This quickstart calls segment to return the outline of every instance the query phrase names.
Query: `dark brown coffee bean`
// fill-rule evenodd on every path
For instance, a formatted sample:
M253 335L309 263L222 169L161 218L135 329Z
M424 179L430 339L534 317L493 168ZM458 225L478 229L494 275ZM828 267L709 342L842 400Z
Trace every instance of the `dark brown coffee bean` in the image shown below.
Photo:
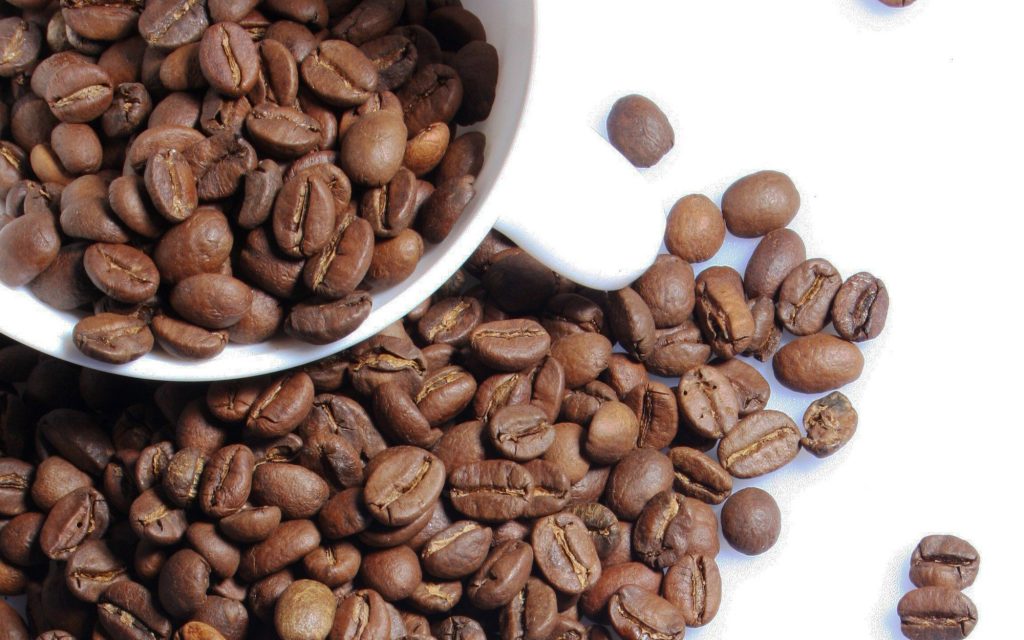
M720 504L731 494L733 482L728 472L716 462L696 449L685 447L676 447L670 450L669 455L674 471L674 489L684 495L711 504Z
M85 252L83 258L83 266L93 284L105 294L118 301L133 304L141 303L156 294L160 279L157 267L149 257L141 251L127 245L97 243L90 246Z
M4 600L0 600L0 626L4 631L4 640L30 640L32 637L29 633L21 614Z
M833 266L824 259L812 259L804 262L793 269L783 282L778 292L777 313L779 320L787 330L796 335L809 335L821 331L828 321L833 299L842 284L842 278Z
M189 507L198 496L201 477L207 462L207 458L199 449L187 448L179 451L170 459L162 480L163 490L169 501L180 507Z
M739 400L731 382L724 374L714 367L703 365L686 372L681 379L677 392L678 403L687 427L698 434L711 438L722 438L737 424L739 411Z
M558 602L554 590L539 578L530 578L523 589L508 603L502 608L499 618L500 637L504 640L515 638L526 640L538 640L550 638L555 629L558 616Z
M486 141L485 135L480 132L467 132L454 139L449 145L435 173L437 183L466 175L478 176L483 164Z
M375 590L387 601L394 602L411 596L423 579L417 555L410 547L402 545L386 549L372 552L365 555L360 570L360 576L367 587Z
M595 380L607 367L613 346L608 339L601 333L585 332L568 335L557 340L551 345L551 355L561 363L564 371L565 385L571 388L581 387Z
M818 393L834 390L856 380L861 374L864 364L863 356L856 345L828 334L817 334L799 338L786 345L777 352L773 359L773 369L777 379L786 387L804 393Z
M470 335L470 346L475 356L485 365L497 371L516 371L526 369L538 363L548 351L551 341L546 331L537 322L527 319L506 320L480 324Z
M454 120L461 125L471 125L488 118L495 102L499 69L499 54L494 46L481 40L470 42L459 49L454 57L453 64L463 84L464 92L463 101Z
M205 359L214 357L222 352L227 345L228 339L226 331L210 331L193 324L167 316L158 316L153 318L151 325L152 331L163 350L176 357L187 359Z
M246 127L256 146L276 158L286 159L298 157L315 149L321 141L322 130L317 120L295 108L265 103L254 108L246 117Z
M112 212L108 199L108 177L95 174L87 174L76 179L65 187L61 195L61 207L60 222L61 228L68 236L94 241L114 243L126 243L130 238L126 229L118 223L117 218Z
M275 238L280 249L288 256L298 258L313 256L327 245L330 241L335 228L336 214L333 197L327 185L317 177L308 174L286 182L277 197L273 215L273 229Z
M190 276L202 273L216 273L229 257L233 244L233 236L227 219L220 211L210 208L200 208L185 221L169 229L160 239L153 254L153 259L157 266L163 282L172 285Z
M362 484L364 477L364 466L360 457L360 453L346 437L338 434L321 432L307 438L300 454L300 463L328 480L333 486L345 488Z
M515 405L502 408L495 413L487 423L491 442L497 451L505 457L518 462L524 462L541 456L550 446L554 438L554 431L543 410L531 405Z
M431 64L421 67L398 94L405 116L405 123L411 135L415 135L435 122L449 123L454 118L462 103L464 91L463 85L455 69L442 64Z
M753 317L746 303L743 290L743 285L738 273L727 267L711 267L700 273L696 280L696 293L695 316L702 333L716 355L725 358L730 358L742 352L749 346L754 329Z
M334 622L338 602L331 590L320 582L305 579L293 582L282 592L276 603L274 618L274 625L278 635L283 640L306 640L326 638Z
M483 563L489 551L492 538L492 530L475 522L469 521L461 521L455 523L432 537L420 552L424 569L432 575L443 580L449 580L463 578L475 572Z
M410 226L417 213L416 197L418 182L412 172L402 167L387 185L368 190L364 195L361 202L360 215L370 223L375 235L382 238L395 236Z
M370 313L372 300L367 293L357 292L340 300L321 303L305 303L295 306L285 320L285 332L291 336L312 344L326 344L339 340L358 328Z
M319 98L328 104L338 107L349 107L361 105L378 89L379 79L376 66L354 45L341 40L326 40L302 60L300 67L301 74L306 86Z
M445 472L443 465L437 457L418 447L401 446L391 448L374 458L367 467L364 499L371 515L380 522L389 526L400 526L408 524L433 507L433 503L439 496L444 484Z
M781 530L781 514L777 504L770 494L756 487L749 487L739 491L727 499L722 510L722 527L723 535L733 548L747 555L760 555L775 545Z
M944 587L962 590L972 585L976 579L980 563L980 557L976 549L967 541L951 535L933 535L924 537L915 549L911 558L910 580L918 587Z
M610 400L600 405L590 421L584 445L587 456L591 461L601 464L614 464L635 447L639 434L639 423L637 417L627 405L614 400Z
M533 480L533 487L529 496L529 504L524 514L526 518L537 518L547 516L562 511L568 503L572 484L567 475L560 469L549 462L539 459L535 459L524 465Z
M308 260L303 271L303 279L306 285L317 294L334 299L350 295L360 283L370 267L373 251L373 234L369 224L364 220L356 218L346 227L337 227L327 244L321 251Z
M191 276L178 283L171 292L170 302L175 311L188 321L205 328L213 330L227 328L237 323L248 310L252 302L252 290L241 281L226 275L208 273Z
M681 561L669 568L662 583L661 596L681 610L688 627L700 627L710 623L717 613L721 602L721 576L714 558L702 555L685 557Z
M869 340L878 336L884 327L889 305L888 293L883 282L869 273L861 272L850 277L839 289L833 301L831 311L833 325L842 338L855 342Z
M97 602L104 591L114 583L130 579L124 564L103 540L87 540L80 545L68 559L64 572L68 588L78 599L88 602Z
M622 587L610 598L608 606L608 616L616 632L625 640L642 640L646 638L658 638L666 640L682 640L685 630L685 621L682 611L663 598L639 586L627 585Z
M89 125L61 123L55 127L51 133L50 141L53 150L66 170L72 174L93 173L100 169L103 151L98 137L93 129Z
M103 495L98 491L90 487L82 487L61 498L50 511L39 534L39 544L44 554L49 558L59 560L67 560L85 540L101 538L106 532L110 519L109 507Z
M521 314L540 309L550 297L556 293L559 282L554 272L520 249L513 248L496 255L482 277L482 285L489 295L493 303L506 313Z
M121 223L130 230L146 238L157 239L163 234L167 225L165 219L151 208L146 191L143 178L139 176L122 176L112 181L109 186L109 197L111 209Z
M238 259L238 272L246 281L279 298L288 299L296 297L304 265L304 261L291 259L280 252L265 227L257 227L249 233Z
M817 457L822 458L832 455L852 439L858 425L858 414L846 396L837 391L811 403L804 415L803 422L806 435L800 440L801 446Z
M270 463L257 466L252 476L252 497L257 503L279 507L285 519L307 518L316 515L328 498L330 489L326 481L314 472L299 465L282 463Z
M193 4L183 0L160 0L147 4L139 18L138 27L140 33L147 43L162 50L172 50L186 43L198 41L202 36L208 25L208 21L205 4Z
M456 417L470 404L477 389L477 385L472 375L458 367L443 367L425 377L423 385L414 398L416 404L423 416L431 426L443 425Z
M438 243L443 242L449 235L464 211L476 194L474 176L467 175L438 184L436 189L423 205L418 214L418 227L426 239L431 242Z
M229 538L239 543L248 544L260 542L268 538L281 522L281 509L275 506L261 506L252 508L245 508L219 520L218 525L221 531Z
M531 539L536 566L549 583L562 593L573 595L581 593L591 587L601 578L601 563L588 530L582 521L576 516L569 513L563 513L542 518L535 523Z
M482 461L489 455L485 448L486 437L483 422L479 420L472 420L449 427L435 446L432 451L444 464L449 475L461 466Z
M958 640L967 637L973 630L977 622L977 610L974 604L968 597L956 590L950 588L929 586L913 590L902 597L898 605L897 610L901 623L901 630L906 638L913 640Z
M91 414L70 409L55 409L42 416L37 423L37 431L56 452L77 467L95 477L100 476L115 452L108 430L101 426ZM40 363L34 371L42 371L52 380L59 381L59 372ZM63 388L58 384L57 389Z
M791 179L785 174L775 171L761 171L737 180L727 189L722 199L722 212L730 232L737 236L746 238L762 236L771 231L787 226L795 216L800 206L800 196Z
M763 410L751 414L740 420L721 442L718 451L719 462L730 474L738 478L751 478L769 473L784 466L796 457L800 447L800 434L795 424L786 414L772 410Z
M273 531L268 538L244 551L238 574L240 580L250 582L268 576L299 560L320 545L320 534L315 524L308 520L292 520L284 522Z
M356 45L360 45L384 34L391 30L399 21L402 15L404 3L393 0L364 0L355 4L351 11L332 28L332 34Z
M377 592L369 589L360 589L346 595L340 599L329 637L344 640L355 640L363 638L389 638L392 626L385 602Z
M256 46L247 32L238 24L230 22L219 22L204 31L200 46L199 59L203 75L214 89L226 96L236 98L244 95L252 89L256 82L258 71L258 57Z
M88 122L101 116L111 104L113 99L112 83L107 73L99 66L83 62L68 67L53 77L47 84L44 97L54 115L63 122L74 123Z
M206 514L212 517L219 518L235 513L242 508L249 496L252 485L253 470L255 462L252 451L244 445L230 445L221 449L211 456L204 468L198 495L199 505Z
M111 104L101 117L101 124L104 134L110 138L122 138L130 136L146 123L153 109L152 99L143 84L135 82L123 82L116 85L113 92L113 99Z
M424 176L436 168L443 158L450 142L450 129L445 123L434 123L411 138L407 143L403 163L404 167L410 170L415 176L420 177ZM435 178L438 185L445 181Z
M572 293L557 294L548 300L540 321L555 341L570 335L587 332L596 333L606 333L603 308L595 302L581 295Z
M392 180L402 166L407 136L406 127L397 115L386 111L379 111L362 116L345 134L342 139L339 157L339 165L355 183L373 187L385 185Z
M673 129L666 116L656 104L646 97L634 94L621 98L613 105L607 120L607 127L610 143L636 167L646 168L656 164L673 148L675 140Z
M42 34L37 24L15 17L5 17L0 23L0 47L6 52L0 67L0 76L9 77L19 72L26 70L37 60L42 42Z
M29 463L13 458L0 458L0 500L0 515L7 516L14 516L25 512L29 510L30 487L32 483L32 477L35 470Z
M153 205L159 213L172 222L180 222L192 215L198 204L198 195L195 177L189 164L181 153L173 149L153 155L146 164L145 179L146 190Z
M325 584L330 588L335 588L352 581L356 576L361 563L361 555L358 548L348 542L340 542L319 547L305 556L303 560L303 565L308 575L313 579Z
M83 260L88 245L84 243L75 243L62 247L56 259L28 285L29 290L39 299L50 306L62 310L72 310L95 302L101 295L89 278L84 267Z
M298 372L280 377L267 386L259 396L251 403L246 422L246 428L250 433L263 438L282 436L294 430L305 418L312 407L314 394L313 382L306 373Z
M186 618L195 613L197 609L205 603L210 579L210 567L201 555L190 549L183 549L176 552L169 557L161 570L158 585L158 596L161 604L166 611L176 618Z
M717 253L724 243L726 230L725 222L717 205L704 195L693 194L685 196L676 202L669 215L665 235L666 246L671 253L689 263L703 262L710 259Z
M449 495L453 508L470 518L487 522L499 522L520 517L529 506L529 500L533 485L532 477L524 467L514 462L505 460L485 460L464 465L452 471L448 479L450 490Z
M655 323L653 315L647 304L637 292L629 287L609 293L607 310L609 323L616 338L628 353L641 360L651 355L655 345Z
M678 430L679 418L678 404L675 395L671 389L662 383L653 381L639 383L625 395L624 403L632 409L638 420L639 432L636 445L641 448L661 449L669 445L675 437Z
M144 321L137 318L110 313L101 314L84 318L76 324L73 333L74 345L87 356L113 364L122 364L138 359L153 349L154 336Z
M779 288L792 270L805 261L806 253L803 241L797 233L789 229L781 228L769 232L761 239L747 264L743 279L746 292L749 298L764 297L774 299Z
M702 555L716 556L719 550L718 522L713 510L703 502L676 494L671 491L665 491L653 497L644 508L632 530L633 551L639 559L652 568L660 569L673 565L686 555Z
M17 287L29 283L47 269L56 259L60 250L60 236L53 216L45 212L21 215L0 229L0 281L10 287Z
M496 609L510 602L526 586L533 564L533 550L529 544L516 540L508 540L496 546L471 580L467 583L466 594L473 605L484 610Z
M193 145L186 150L185 154L196 177L199 197L202 201L216 200L228 197L237 191L244 175L256 167L257 161L256 153L251 144L239 135L226 132L205 139Z
M681 376L688 370L701 365L711 358L711 347L703 342L700 329L690 320L676 327L655 331L654 350L643 362L650 373L667 377Z
M695 303L694 292L694 277L692 267L685 261L672 255L660 255L646 273L633 283L632 287L647 304L653 316L656 327L663 328L676 326L690 318Z
M118 640L141 640L145 638L155 638L159 640L167 640L171 635L173 628L171 622L163 615L155 601L152 593L142 585L136 582L125 580L110 586L102 595L97 608L99 623L104 631L112 638Z
M770 397L771 389L766 379L753 367L738 359L732 359L714 365L715 369L727 377L736 393L739 409L739 413L741 417L765 408Z
M256 168L246 174L245 178L244 195L237 219L238 224L246 229L252 229L264 223L270 216L276 196L283 184L283 170L276 162L268 159L260 160Z
M605 502L618 517L624 520L633 521L638 517L646 504L653 496L669 489L673 486L673 466L669 458L657 450L648 448L631 450L612 468L605 491Z
M91 486L93 482L89 476L62 457L58 456L51 456L40 462L35 471L35 477L31 485L31 493L32 501L41 509L49 511L58 500L78 488Z
M142 539L161 546L169 546L179 541L184 535L188 525L184 510L172 508L155 489L150 489L141 494L131 505L129 513L129 522L134 533Z

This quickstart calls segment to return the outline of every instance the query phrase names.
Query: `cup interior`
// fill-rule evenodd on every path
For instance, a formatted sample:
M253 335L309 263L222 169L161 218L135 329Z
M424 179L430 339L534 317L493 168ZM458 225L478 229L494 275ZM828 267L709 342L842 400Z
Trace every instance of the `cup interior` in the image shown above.
M483 168L476 182L477 194L446 240L436 245L429 244L413 275L399 285L373 293L373 310L365 322L345 339L326 345L307 345L284 335L257 345L229 345L218 357L204 361L190 361L178 359L158 349L134 362L123 365L109 365L84 356L72 343L72 329L82 314L58 311L37 300L26 288L11 289L0 284L0 332L39 351L84 366L138 378L174 381L205 381L252 376L296 367L338 352L370 337L402 317L440 287L468 258L496 221L500 211L487 201L513 148L526 102L534 57L535 33L534 1L466 0L465 5L479 16L486 28L489 42L499 51L500 71L496 98L490 118L471 128L486 133L487 143Z

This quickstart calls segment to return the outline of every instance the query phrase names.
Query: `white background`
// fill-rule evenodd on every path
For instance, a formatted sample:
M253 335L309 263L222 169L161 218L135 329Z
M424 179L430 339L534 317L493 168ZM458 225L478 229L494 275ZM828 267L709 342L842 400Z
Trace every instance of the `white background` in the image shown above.
M594 127L601 130L608 108L622 93L641 92L661 103L677 130L676 150L646 176L667 207L684 194L702 191L717 201L733 179L764 167L788 171L800 189L804 204L792 226L805 237L809 255L829 258L845 276L866 269L885 279L893 300L885 335L864 348L868 364L863 378L847 390L860 411L860 429L848 448L822 462L803 452L787 469L754 482L777 497L785 519L781 542L766 555L750 560L725 548L719 560L725 583L724 603L714 623L687 636L704 640L754 638L900 638L895 603L911 585L906 577L911 550L925 533L956 533L976 544L984 558L977 584L968 591L981 613L973 639L1020 638L1024 535L1021 531L1022 378L1016 366L1022 351L1020 295L1024 128L1024 37L1024 4L1010 0L920 0L910 8L893 11L872 0L542 0L539 95L584 104ZM755 243L729 237L724 261L742 268ZM778 393L771 404L799 418L812 397ZM601 185L559 185L563 188L597 188Z

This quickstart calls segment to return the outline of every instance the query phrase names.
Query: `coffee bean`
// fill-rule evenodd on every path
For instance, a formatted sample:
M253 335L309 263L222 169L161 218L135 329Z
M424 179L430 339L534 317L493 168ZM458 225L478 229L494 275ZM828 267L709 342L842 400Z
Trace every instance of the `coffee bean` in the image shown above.
M211 569L203 557L191 549L182 549L171 555L161 569L158 585L158 596L161 604L166 611L176 618L186 618L194 614L207 598Z
M898 605L897 610L901 623L901 630L906 637L912 640L953 640L965 638L972 632L977 622L977 610L973 602L965 595L954 589L942 587L929 586L913 590L902 597Z
M466 208L475 196L475 177L468 175L438 183L436 188L423 205L418 214L418 225L424 238L431 242L438 243L443 242L451 232Z
M620 519L632 521L637 518L649 500L655 495L671 488L673 483L673 467L669 459L658 450L647 448L631 450L612 468L606 489L605 502Z
M540 456L549 448L554 438L554 431L543 410L530 405L516 405L502 408L495 413L487 423L491 442L497 451L505 457L518 462L524 462Z
M66 560L87 540L101 538L106 532L110 519L109 505L102 494L91 487L82 487L61 498L50 511L39 534L39 544L44 554L51 559Z
M170 637L173 628L171 623L162 613L154 600L152 593L142 585L136 582L126 580L111 585L102 595L97 609L99 622L105 632L112 638L139 640L146 638L166 639Z
M665 244L669 251L674 255L689 263L704 262L714 256L722 246L725 240L726 226L720 210L716 204L704 195L694 194L685 196L676 202L669 214L665 235Z
M327 245L335 228L336 214L333 197L327 185L317 177L308 174L286 182L277 197L273 214L273 229L275 238L280 249L288 256L298 258L313 256Z
M365 637L385 638L390 637L391 621L386 608L386 604L378 593L369 589L360 589L346 595L340 599L332 627L330 631L330 637L347 640Z
M842 283L842 278L833 266L825 260L813 259L804 262L793 269L783 282L778 292L777 313L779 319L786 329L796 335L809 335L821 331L827 323L832 302Z
M607 120L607 127L610 143L636 167L645 168L657 164L674 146L674 131L666 116L656 104L646 97L634 94L621 98L613 105Z
M933 535L924 537L915 549L911 558L910 580L918 587L944 587L962 590L972 585L976 578L980 563L980 557L976 549L967 541L951 535Z
M172 50L186 43L198 41L209 24L205 7L201 4L192 4L184 0L159 0L146 5L139 18L138 27L140 33L147 43L162 50Z
M800 196L790 178L785 174L775 171L761 171L737 180L727 189L722 199L722 212L729 231L737 236L746 238L762 236L773 230L783 228L792 221L800 207Z
M473 605L482 610L492 610L507 604L520 593L528 581L533 564L533 550L529 544L516 540L508 540L496 545L483 564L467 585L466 594Z
M224 517L219 520L218 525L223 533L231 539L240 543L257 543L267 539L280 524L282 515L280 508L276 506L262 506L251 508L246 508Z
M243 552L242 560L237 577L242 581L251 582L267 576L280 570L297 561L320 545L320 534L315 524L308 520L292 520L281 523L267 538Z
M619 589L625 586L634 585L653 594L657 594L662 583L662 574L651 569L639 562L625 562L611 566L606 566L602 573L601 579L596 582L593 587L583 594L579 602L580 609L588 616L600 620L606 619L608 611L608 603Z
M710 438L722 438L734 428L739 418L739 400L731 382L722 372L712 366L702 365L686 372L681 379L677 392L678 403L686 426L695 433Z
M144 321L133 317L109 313L101 314L84 318L75 325L73 333L73 340L76 347L85 354L102 361L117 364L122 364L139 358L152 350L154 339L152 333Z
M716 355L725 358L730 358L743 351L749 345L754 328L752 315L746 304L742 282L738 273L727 267L711 267L700 273L696 280L696 292L697 298L695 308L697 323L702 333Z
M804 415L803 422L806 435L800 440L801 446L819 458L826 457L836 452L851 440L856 431L858 420L858 414L846 396L837 391L830 394L811 403Z
M132 503L128 515L132 531L141 539L163 546L174 544L183 537L187 528L186 516L184 510L172 508L154 488L141 493Z
M485 135L480 132L467 132L455 138L449 145L436 171L436 175L438 183L466 175L478 176L483 164L486 141ZM419 50L422 56L422 49Z
M210 331L193 324L167 316L158 316L152 319L151 327L153 334L163 350L176 357L187 359L202 359L214 357L223 351L228 343L227 331Z
M535 523L531 538L536 566L549 583L559 591L565 594L573 595L581 593L589 588L601 578L601 562L585 524L577 516L567 513L563 513L542 518Z
M363 116L348 130L342 139L339 158L339 164L345 172L355 183L372 187L379 187L391 181L400 169L404 155L407 133L406 127L397 115L383 110Z
M153 254L153 259L159 271L162 281L172 285L190 276L202 273L216 273L229 257L233 246L233 239L227 218L220 211L210 208L200 208L190 217L167 231L157 244Z
M97 602L104 591L108 589L112 584L129 579L128 571L123 562L104 541L94 539L85 541L71 554L64 569L64 573L68 588L78 598L87 602Z
M403 108L406 126L410 135L415 135L434 123L439 122L449 123L454 118L463 101L464 89L458 74L453 68L443 64L429 64L420 68L398 93Z
M789 229L781 228L770 231L761 239L747 264L743 279L747 297L754 298L762 296L773 300L781 284L791 272L806 260L806 251L803 241L797 233Z
M667 377L681 376L688 370L703 364L711 358L711 347L702 341L701 330L691 321L687 321L675 327L655 331L654 349L644 361L644 365L650 373Z
M286 318L284 327L287 334L313 344L326 344L339 340L353 332L370 315L372 300L367 293L357 292L339 300L320 303L304 303L295 306Z
M21 616L15 608L8 604L6 600L0 600L0 628L4 628L5 640L29 640L32 638Z
M500 638L519 638L537 640L549 638L555 629L558 615L558 605L556 595L553 589L540 579L530 578L523 589L508 603L502 608L499 618ZM472 637L463 633L458 636L441 636L455 638Z
M181 153L173 149L154 155L146 164L145 177L146 190L153 205L159 213L172 222L180 222L192 215L198 204L197 182L190 166Z
M149 118L153 110L152 98L144 85L136 82L121 82L114 87L112 105L101 115L101 126L104 134L110 138L121 138L129 136L137 131Z
M772 410L763 410L749 415L739 421L720 443L718 454L719 460L724 468L733 476L739 478L750 478L769 473L786 465L798 454L800 446L800 434L792 420L785 414Z
M90 246L85 252L83 258L83 266L93 284L105 294L118 301L133 304L141 303L156 294L160 281L160 277L156 266L146 254L139 250L127 245L97 243Z
M302 77L307 87L323 101L337 107L346 107L357 106L367 101L372 93L377 91L379 80L376 67L356 46L341 40L325 40L302 61L300 68Z
M393 602L411 596L423 579L417 555L409 546L401 545L366 554L360 569L360 576L367 587L376 590L386 601Z
M599 558L603 561L621 544L621 534L615 514L607 507L599 503L578 503L569 507L567 511L578 517L587 529Z
M516 518L523 514L529 505L529 497L533 487L533 481L527 470L517 463L506 460L485 460L464 465L452 471L448 478L450 499L453 507L461 513L470 518L487 522L500 522Z
M29 510L29 490L32 483L32 476L35 470L32 465L14 458L0 458L0 508L0 515L7 516L15 516Z
M702 555L696 556L689 555L671 567L666 573L661 586L661 596L681 610L688 627L701 627L711 622L718 612L721 602L721 576L714 558Z
M773 370L778 380L786 387L804 393L817 393L834 390L856 380L862 372L864 363L863 356L855 344L827 334L817 334L799 338L786 345L776 353L773 359Z
M598 408L590 422L584 446L587 455L591 461L601 464L612 464L623 458L631 450L635 448L639 433L639 422L632 410L625 404L613 400L604 403Z
M337 601L330 589L321 583L311 580L297 580L289 585L279 597L275 608L274 625L281 640L322 640L327 637L334 622Z
M367 478L364 490L364 499L371 515L380 522L389 526L400 526L408 524L433 507L433 503L439 496L444 484L445 473L444 466L437 457L422 449L408 446L400 446L391 448L374 458L366 469Z
M313 383L307 374L300 372L281 376L264 388L263 392L251 403L246 420L246 429L253 434L263 438L280 436L291 432L303 421L312 407L314 394Z
M492 530L473 521L460 521L437 533L426 543L420 553L424 570L434 576L443 580L459 579L474 573L483 563L490 548L492 537Z
M722 510L722 527L723 535L733 548L747 555L760 555L775 545L781 530L781 514L777 504L770 494L756 487L749 487L739 491L728 498Z
M656 326L653 315L648 305L638 293L630 288L609 293L607 310L610 326L618 342L632 355L642 361L654 351Z
M714 557L719 552L718 523L714 511L702 502L665 490L653 497L644 508L634 525L632 533L632 542L635 555L651 568L660 569L671 566L687 555L707 555Z
M60 121L70 123L85 123L100 117L112 103L113 98L112 83L107 73L99 66L83 62L70 66L55 75L46 86L44 97L52 112Z
M225 640L224 636L216 629L205 623L197 621L190 621L178 629L173 636L173 640Z
M538 363L547 352L551 344L550 337L544 329L535 321L523 319L497 321L478 325L470 336L470 346L475 356L485 365L497 371L516 371L526 369Z
M203 34L200 46L199 57L203 75L214 89L226 96L239 97L249 92L256 83L258 68L258 57L256 46L246 31L237 24L229 22L219 22L206 29Z
M887 289L882 281L868 273L862 272L850 277L839 289L833 301L831 312L833 324L840 336L847 340L858 342L875 338L880 334L884 326L888 310L889 300Z
M41 212L19 216L0 229L0 281L11 288L27 284L46 270L57 258L60 248L60 239L54 217L48 213Z
M676 447L670 450L669 455L674 471L674 485L677 492L710 504L721 504L732 492L732 478L726 470L713 460L698 450L687 447Z
M663 638L667 640L677 640L682 638L685 631L685 620L682 612L668 601L638 586L627 585L622 587L610 598L608 606L608 616L616 632L625 640L641 640L645 638Z
M199 505L206 514L212 517L219 518L235 513L242 508L249 496L252 485L255 460L252 451L244 445L230 445L219 450L211 456L204 468L198 495Z

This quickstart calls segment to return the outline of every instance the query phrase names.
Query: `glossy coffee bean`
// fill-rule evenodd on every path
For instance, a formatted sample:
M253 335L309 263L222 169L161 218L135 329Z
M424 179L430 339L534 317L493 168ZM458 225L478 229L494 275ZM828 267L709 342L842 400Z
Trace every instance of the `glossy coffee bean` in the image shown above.
M501 522L517 518L524 513L529 506L529 499L533 484L533 479L524 467L514 462L506 460L485 460L464 465L452 471L448 478L450 499L453 507L459 512L472 519L488 522Z
M778 292L777 315L784 327L795 335L809 335L821 331L828 321L833 300L842 283L842 278L836 269L828 261L820 259L811 259L793 268L782 284Z
M778 469L787 464L796 457L800 447L800 434L795 424L786 414L772 410L763 410L744 417L722 440L718 450L718 457L723 467L734 477L745 478L760 476Z
M695 312L697 323L705 339L710 345L715 354L723 358L733 357L746 349L750 342L754 329L753 317L746 303L741 279L735 271L727 267L710 267L699 274L696 280L696 297Z
M528 461L543 455L551 445L554 439L554 431L543 410L531 405L513 405L501 409L495 412L488 422L488 431L492 445L503 457L520 462Z
M531 537L535 563L539 571L554 588L564 594L574 595L586 591L600 579L601 571L601 562L588 530L582 521L576 516L567 512L539 519L534 525Z
M662 583L662 573L653 570L638 562L624 562L605 568L600 579L581 598L579 604L580 608L586 615L596 619L606 619L608 610L608 603L619 589L625 586L631 585L639 587L650 593L657 594Z
M850 277L839 289L833 301L831 312L833 325L841 337L854 342L858 342L875 338L880 334L884 326L888 311L889 299L888 293L883 282L869 273L861 272Z
M666 573L661 586L661 596L681 610L688 627L701 627L712 621L720 607L722 595L722 585L720 572L713 557L701 556L687 556L671 567Z
M850 441L855 433L858 422L858 414L846 396L837 391L812 402L804 414L803 423L806 435L800 440L801 446L817 457L822 458L833 454Z
M334 622L337 600L329 588L321 583L311 580L297 580L289 585L278 598L275 608L274 625L278 635L283 640L322 640L327 637Z
M689 263L703 262L713 257L723 245L725 239L726 227L721 211L716 204L704 195L693 194L685 196L676 202L669 214L665 235L666 246L671 253Z
M198 496L199 505L208 516L219 518L239 511L248 499L252 486L252 479L255 460L252 451L244 445L230 445L219 450L210 457L203 470Z
M675 139L673 129L666 116L654 102L644 96L631 95L619 99L613 106L607 121L609 140L634 166L644 168L654 166L674 145Z
M151 592L141 584L131 581L122 581L110 586L103 594L97 607L99 623L107 634L113 638L169 638L172 631L172 624L164 615Z
M796 232L786 228L780 228L769 232L760 240L745 269L743 280L746 293L749 298L766 297L773 300L782 283L793 269L805 261L806 253L804 242Z
M749 555L760 555L775 545L781 530L781 514L777 504L770 494L756 487L748 487L737 492L727 499L722 510L722 530L724 536L731 546L742 553Z
M834 390L856 380L863 370L864 358L856 345L828 334L817 334L799 338L782 347L773 357L773 369L778 380L786 387L804 393L818 393Z
M619 589L611 598L608 605L608 617L616 632L626 640L640 640L653 637L675 640L683 638L685 630L685 620L681 611L666 600L635 585L628 585Z
M160 283L160 278L156 265L145 253L128 245L96 243L87 248L83 257L83 266L93 284L105 294L118 301L133 304L141 303L155 295Z
M529 544L518 540L508 540L495 546L479 570L467 583L466 594L473 605L482 610L492 610L507 604L520 593L528 581L533 564L533 550Z
M364 490L364 499L370 514L378 521L391 527L407 525L432 508L444 485L445 471L443 465L437 457L418 447L402 446L391 448L374 458L366 470L367 478Z
M634 525L632 532L633 551L637 558L652 568L659 569L673 565L686 555L705 555L716 556L719 550L718 523L714 511L705 503L669 491L665 491L653 497L644 508Z
M974 603L965 595L955 589L933 586L916 589L904 595L898 604L897 610L901 623L901 630L906 637L912 640L958 640L967 637L973 630L977 622L978 613Z
M731 382L721 371L711 366L704 365L687 371L680 380L677 397L683 420L690 430L708 438L722 438L734 428L739 418L739 400Z
M673 469L671 461L659 451L651 448L633 449L614 465L609 476L604 501L620 519L632 521L637 518L649 500L655 495L671 488L673 484Z
M800 197L791 179L785 174L775 171L761 171L739 179L728 188L722 198L722 212L730 232L740 237L755 237L762 236L773 230L785 227L792 221L800 207Z
M918 587L945 587L962 590L974 583L979 569L980 561L979 552L968 542L953 535L932 535L923 538L913 552L911 559L910 580Z

